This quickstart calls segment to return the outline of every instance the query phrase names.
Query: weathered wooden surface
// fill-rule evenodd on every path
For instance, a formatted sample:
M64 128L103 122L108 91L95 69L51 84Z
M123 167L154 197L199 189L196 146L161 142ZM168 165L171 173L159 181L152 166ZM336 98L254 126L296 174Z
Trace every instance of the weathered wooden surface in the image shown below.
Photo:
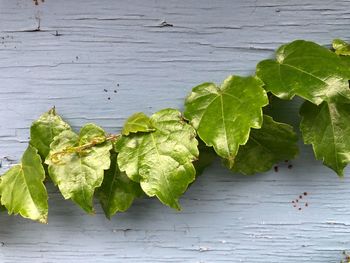
M229 74L250 74L259 60L271 56L275 48L282 43L299 38L313 40L326 45L336 36L350 41L350 1L320 1L308 0L286 1L273 0L205 1L168 1L48 0L36 7L31 0L0 0L0 154L3 166L1 173L7 169L11 159L18 160L26 145L31 121L55 104L60 113L76 128L87 122L96 122L111 132L118 131L126 117L137 111L150 113L165 107L181 108L184 97L193 86L204 81L221 81ZM115 216L111 221L106 220L99 209L95 217L85 215L71 202L65 201L51 188L49 225L41 225L15 217L0 214L0 262L271 262L340 262L342 249L350 249L350 173L348 169L344 180L339 180L334 173L314 160L310 147L303 147L300 157L293 162L293 169L288 169L286 164L281 165L278 173L272 171L262 175L247 177L230 174L217 163L205 172L182 198L183 211L179 213L162 206L157 200L138 200L129 212ZM291 201L306 191L308 205L300 211L292 206ZM164 19L174 27L159 27ZM296 114L296 106L289 106L289 115ZM41 31L36 31L39 19Z

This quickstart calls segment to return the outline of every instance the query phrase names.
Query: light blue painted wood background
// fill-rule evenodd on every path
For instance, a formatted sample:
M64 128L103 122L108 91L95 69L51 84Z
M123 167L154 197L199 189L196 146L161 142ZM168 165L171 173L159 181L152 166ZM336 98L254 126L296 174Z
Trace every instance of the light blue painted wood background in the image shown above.
M301 38L328 44L336 37L350 40L350 2L346 0L321 1L307 0L283 1L274 0L204 1L166 1L48 0L36 7L30 0L0 0L0 155L3 164L2 173L13 163L7 158L17 161L26 146L31 122L54 104L60 113L76 128L87 122L96 122L111 132L118 131L127 117L138 110L150 113L165 107L182 108L183 99L193 86L204 81L220 82L230 74L251 74L259 60L272 56L274 49L282 43ZM342 181L332 172L315 161L310 147L302 147L300 157L293 162L293 169L289 169L283 163L277 174L273 171L261 175L246 177L229 173L217 163L206 171L188 191L181 200L183 211L179 213L161 205L157 200L138 200L127 213L117 215L110 221L106 220L98 207L96 216L85 215L71 202L63 200L55 189L51 187L49 225L43 225L0 214L0 262L279 262L340 262L343 249L350 249L350 170ZM304 191L308 192L308 207L299 212L290 202ZM284 117L296 123L297 104L289 105ZM173 27L157 27L163 20L172 23ZM41 32L27 32L36 28L40 19ZM56 29L61 36L55 36Z

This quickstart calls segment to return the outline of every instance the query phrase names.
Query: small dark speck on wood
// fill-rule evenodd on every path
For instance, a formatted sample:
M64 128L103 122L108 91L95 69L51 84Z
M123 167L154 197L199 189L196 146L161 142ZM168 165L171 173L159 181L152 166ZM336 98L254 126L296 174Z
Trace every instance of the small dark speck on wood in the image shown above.
M173 27L173 24L167 23L165 20L163 21L159 24L159 27L162 27L160 28L165 27Z
M57 36L61 36L63 35L59 33L57 29L55 32L56 33L52 35L59 37Z
M39 5L39 0L33 0L33 1L35 5ZM42 3L46 2L44 1L46 0L41 0Z

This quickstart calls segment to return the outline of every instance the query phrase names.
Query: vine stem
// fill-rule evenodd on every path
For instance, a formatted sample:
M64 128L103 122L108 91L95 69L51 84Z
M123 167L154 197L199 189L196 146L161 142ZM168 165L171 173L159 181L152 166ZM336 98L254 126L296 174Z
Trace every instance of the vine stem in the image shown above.
M120 136L119 134L117 135L112 134L105 137L98 137L94 139L90 142L80 146L70 148L68 148L72 150L72 152L81 152L88 149L93 147L99 144L101 144L105 142L110 141L115 142Z
M93 139L89 142L85 144L79 146L73 147L68 147L62 151L54 153L51 157L51 160L56 163L58 163L60 158L61 157L66 154L77 153L83 153L84 151L89 149L95 146L109 141L114 142L118 140L121 135L119 134L109 134L109 135L102 137L97 137Z

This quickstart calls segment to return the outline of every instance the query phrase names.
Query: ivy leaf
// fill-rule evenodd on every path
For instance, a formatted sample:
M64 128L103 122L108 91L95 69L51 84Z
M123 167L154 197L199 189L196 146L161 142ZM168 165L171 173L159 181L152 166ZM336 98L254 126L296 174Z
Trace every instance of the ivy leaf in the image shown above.
M196 174L197 176L202 174L204 172L205 168L211 165L213 161L218 157L212 147L207 147L203 141L198 138L197 139L199 143L198 146L199 151L199 155L198 160L197 160L193 163L196 170Z
M136 113L129 117L124 125L122 132L123 135L129 135L130 133L145 132L150 132L155 130L152 126L151 122L149 117L144 114L145 113L139 112L141 113Z
M311 42L300 40L296 40L279 48L276 53L276 60L264 60L258 64L256 74L265 84L265 89L272 92L273 94L282 99L291 99L297 95L313 103L318 105L324 101L345 101L350 100L350 93L348 80L350 79L350 70L342 60L337 55L326 48Z
M325 102L318 106L312 104L306 101L301 107L300 112L302 119L300 126L305 144L312 144L315 155L317 160L322 160L324 164L334 170L339 176L343 176L343 170L350 161L350 104L330 103Z
M48 209L48 195L43 182L45 178L45 173L40 156L35 148L29 145L22 157L21 164L15 165L2 176L1 177L0 188L1 204L7 208L9 214L19 214L25 218L27 218L38 221L42 223L47 223Z
M60 116L56 114L55 108L52 108L51 110L44 114L36 121L32 125L30 129L30 144L39 150L38 152L44 161L49 153L50 149L50 145L52 142L55 136L59 135L62 131L66 130L70 130L70 126L65 122L64 122Z
M165 109L154 114L149 118L156 131L149 133L138 133L127 136L123 136L116 144L116 151L119 152L118 159L118 164L121 171L125 171L128 177L134 181L139 182L144 192L149 196L155 196L163 203L175 209L180 209L178 199L186 190L188 186L195 178L195 169L192 163L198 156L196 133L194 129L183 120L180 112L173 109Z
M233 166L231 170L237 172L248 175L265 172L271 169L274 164L283 160L289 160L294 158L298 153L298 148L297 144L298 138L296 134L293 130L293 127L284 123L275 122L270 116L264 115L263 125L262 125L261 129L252 129L247 144L240 147Z
M110 168L110 152L112 145L110 141L105 141L106 135L103 129L93 124L87 124L81 130L79 135L70 130L64 131L55 137L51 145L51 150L45 162L49 165L49 174L54 183L58 186L65 199L71 199L84 210L89 213L94 213L93 206L93 195L96 188L101 186L104 175L104 171Z
M338 39L334 39L332 43L333 49L334 49L336 54L338 55L349 56L350 54L350 45L346 42L342 40Z
M126 174L119 169L117 162L117 154L113 153L111 156L111 164L110 169L105 171L104 178L103 182L100 188L98 188L96 192L99 199L102 207L107 218L110 219L112 215L118 212L123 212L127 210L132 204L134 199L142 195L142 191L139 184L134 182L128 178Z
M1 195L0 198L0 212L2 212L6 211L6 209L1 203ZM1 182L2 178L0 175L0 184L1 186Z
M231 167L240 145L244 145L247 141L249 137L250 128L260 128L262 123L262 107L268 104L268 99L265 90L262 88L263 84L260 80L254 77L247 77L229 76L219 88L213 83L204 83L194 88L185 101L185 110L184 115L196 130L200 138L209 146L213 146L218 155L228 160Z

